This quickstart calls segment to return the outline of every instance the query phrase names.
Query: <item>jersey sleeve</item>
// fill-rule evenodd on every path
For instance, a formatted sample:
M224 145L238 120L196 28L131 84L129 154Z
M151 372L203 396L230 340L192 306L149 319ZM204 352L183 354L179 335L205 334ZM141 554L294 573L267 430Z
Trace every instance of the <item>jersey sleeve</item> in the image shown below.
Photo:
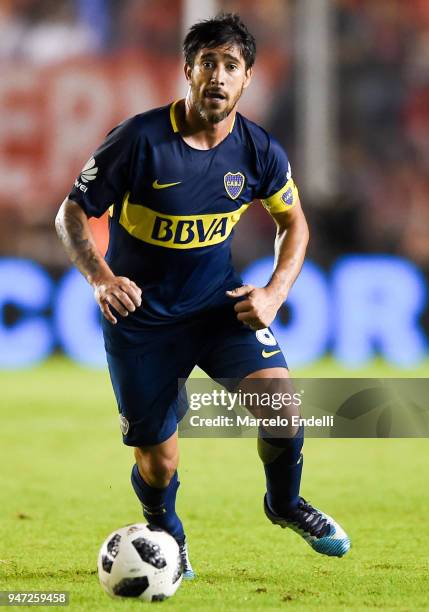
M295 205L298 200L298 190L293 181L290 163L284 150L278 142L271 137L267 155L267 162L260 186L259 195L263 205L270 213L281 213L289 210Z
M128 119L109 132L106 138L83 167L68 197L79 204L88 217L101 217L108 208L122 199L129 186L135 138L135 127L132 119Z

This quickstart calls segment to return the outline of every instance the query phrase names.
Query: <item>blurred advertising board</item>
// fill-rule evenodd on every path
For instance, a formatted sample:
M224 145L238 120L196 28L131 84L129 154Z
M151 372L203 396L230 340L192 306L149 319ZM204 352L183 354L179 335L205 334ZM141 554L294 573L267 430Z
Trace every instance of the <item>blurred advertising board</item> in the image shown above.
M289 320L285 323L281 312L272 326L276 339L285 352L291 367L303 366L313 362L330 351L341 364L352 367L364 366L376 355L383 357L387 362L400 367L410 368L421 364L428 355L427 330L421 319L428 311L428 280L416 265L402 258L390 256L360 255L344 257L336 261L329 271L325 271L311 261L307 261L289 296L286 308ZM104 367L105 361L99 311L90 287L76 269L69 270L56 282L44 267L29 260L0 258L0 309L3 314L0 324L0 368L17 368L29 366L46 358L56 350L60 350L79 363L92 367ZM272 268L272 258L261 258L242 272L244 281L261 287L268 281Z

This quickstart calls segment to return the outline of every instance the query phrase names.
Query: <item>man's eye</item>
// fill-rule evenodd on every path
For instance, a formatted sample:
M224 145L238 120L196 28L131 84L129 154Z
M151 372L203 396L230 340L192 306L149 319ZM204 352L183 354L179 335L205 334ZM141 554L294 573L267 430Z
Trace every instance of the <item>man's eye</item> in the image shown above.
M231 70L235 70L239 67L238 66L234 64L231 64L227 67Z
M206 61L208 62L203 62L203 67L209 69L213 67L213 64L214 63Z

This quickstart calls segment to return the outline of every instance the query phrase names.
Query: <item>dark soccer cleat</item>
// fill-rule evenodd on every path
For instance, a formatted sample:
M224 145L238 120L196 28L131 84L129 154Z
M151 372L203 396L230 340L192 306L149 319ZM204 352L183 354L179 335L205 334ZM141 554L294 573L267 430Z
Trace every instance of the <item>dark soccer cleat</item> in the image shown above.
M183 574L183 579L190 580L195 579L196 575L192 568L189 558L188 547L185 539L181 545L179 542L179 551L182 564Z
M342 557L347 553L351 546L350 540L345 532L335 520L312 506L301 497L297 507L292 510L282 517L274 513L269 507L265 495L264 500L264 510L266 515L271 522L284 528L288 527L300 535L316 552L330 556Z

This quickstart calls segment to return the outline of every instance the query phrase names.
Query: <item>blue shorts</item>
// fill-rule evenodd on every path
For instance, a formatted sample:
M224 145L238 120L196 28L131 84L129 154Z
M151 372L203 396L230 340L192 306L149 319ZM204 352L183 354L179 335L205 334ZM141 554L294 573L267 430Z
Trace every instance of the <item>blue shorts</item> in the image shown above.
M179 379L186 380L195 366L199 366L213 379L234 379L238 382L252 372L271 367L287 367L286 361L270 329L254 331L237 320L233 306L229 304L197 316L188 321L141 329L136 333L139 342L128 349L122 345L115 351L110 336L107 357L110 375L118 406L123 440L126 445L139 447L159 444L169 438L176 430L178 421L182 418L187 409L186 391L184 387L179 391Z

